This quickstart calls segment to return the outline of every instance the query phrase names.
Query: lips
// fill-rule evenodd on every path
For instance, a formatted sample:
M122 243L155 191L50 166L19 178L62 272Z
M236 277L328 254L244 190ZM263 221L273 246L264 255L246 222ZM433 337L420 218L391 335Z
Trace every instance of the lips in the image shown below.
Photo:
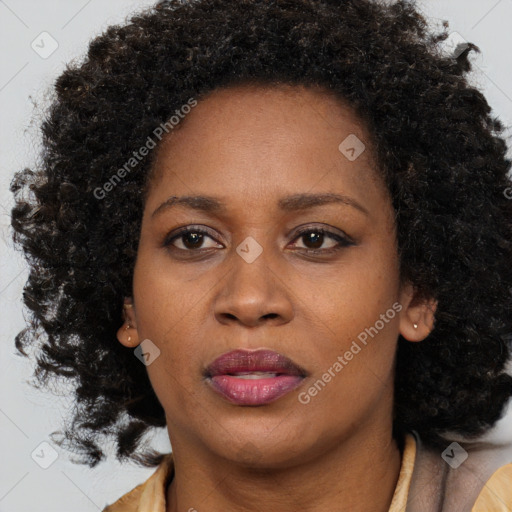
M224 354L217 358L209 365L206 371L207 375L212 376L227 374L258 372L265 372L299 376L303 376L307 373L287 357L274 351L261 349L252 351L239 349Z
M205 376L212 389L232 403L239 405L263 405L274 401L287 394L300 385L307 374L305 370L283 355L273 351L261 349L252 351L239 349L224 354L213 361L206 369Z

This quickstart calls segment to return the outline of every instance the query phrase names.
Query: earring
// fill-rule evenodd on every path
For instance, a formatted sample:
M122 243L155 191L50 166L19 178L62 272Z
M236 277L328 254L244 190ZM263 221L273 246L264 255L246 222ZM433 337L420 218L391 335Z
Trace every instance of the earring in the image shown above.
M126 304L123 304L123 308L129 308L133 307L133 304L128 303L124 303ZM127 324L126 329L127 330L131 328L131 325L129 324ZM131 340L131 336L128 336L128 340L126 341L130 342Z
M414 323L413 326L416 330L418 328L418 324Z

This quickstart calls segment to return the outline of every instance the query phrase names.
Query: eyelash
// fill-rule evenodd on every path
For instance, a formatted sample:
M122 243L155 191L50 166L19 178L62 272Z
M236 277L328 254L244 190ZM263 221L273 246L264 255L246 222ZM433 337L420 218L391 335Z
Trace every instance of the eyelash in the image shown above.
M338 251L345 247L353 245L355 244L349 237L340 235L327 230L325 228L319 227L318 228L309 226L298 230L293 239L295 241L305 234L312 233L321 234L333 239L338 242L337 246L326 249L317 249L299 248L303 252L317 254L330 254ZM164 241L163 246L166 247L170 247L175 240L187 234L193 233L207 236L214 239L210 232L198 226L187 226L180 229L171 237L167 236ZM201 251L201 249L184 249L173 247L178 250L191 253Z

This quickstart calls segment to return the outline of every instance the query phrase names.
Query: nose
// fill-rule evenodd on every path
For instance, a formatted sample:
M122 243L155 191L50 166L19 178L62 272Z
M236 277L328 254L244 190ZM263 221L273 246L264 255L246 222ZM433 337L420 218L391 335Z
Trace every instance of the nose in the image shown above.
M230 269L220 285L219 293L215 301L214 311L217 320L221 323L237 322L246 326L254 327L266 323L277 325L289 322L293 316L292 292L286 284L286 270L275 262L270 263L269 251L263 250L255 259L245 256L255 247L240 245L237 252L233 251L228 264ZM248 253L242 251L249 247Z

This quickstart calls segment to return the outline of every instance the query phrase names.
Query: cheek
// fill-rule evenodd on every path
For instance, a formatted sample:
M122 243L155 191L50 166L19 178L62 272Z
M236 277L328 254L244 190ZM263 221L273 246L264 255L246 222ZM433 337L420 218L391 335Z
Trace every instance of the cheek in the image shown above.
M366 328L372 326L392 305L399 298L399 278L397 257L393 247L368 245L358 247L347 260L321 275L302 277L297 281L298 293L313 314L335 333L344 332L346 337L355 336Z
M169 264L165 268L151 263L155 262L142 250L137 261L134 272L134 293L137 310L137 326L140 339L149 339L160 349L160 355L147 369L153 387L157 395L162 402L185 400L187 395L194 392L197 382L200 365L198 358L201 354L201 348L196 345L208 337L204 330L205 302L208 290L212 288L214 282L208 280L184 280L183 275L169 271Z
M142 248L134 270L134 280L133 284L137 314L137 324L140 335L163 342L188 327L194 320L195 310L204 302L207 283L203 280L185 279L179 269L173 269L170 261L160 254L155 257L151 252Z
M377 251L375 247L360 247L360 251L344 265L338 267L333 275L316 281L309 278L301 281L302 295L308 297L303 302L308 306L303 309L303 316L308 316L309 327L304 327L314 333L314 338L317 342L310 345L311 361L316 361L314 372L321 375L329 371L345 376L334 380L341 386L354 393L361 386L383 385L391 376L399 329L398 319L401 306L398 302L399 278L396 254L393 246L382 244ZM343 357L341 363L337 356ZM334 367L336 362L342 364ZM336 383L332 388L337 388Z
M317 341L308 348L309 355L311 378L301 397L301 403L309 403L309 414L313 409L319 411L330 410L357 423L360 414L376 407L386 394L392 393L394 376L394 363L399 329L398 316L400 305L385 288L373 288L370 294L370 287L366 278L365 285L353 290L350 285L361 284L351 279L343 289L337 289L337 295L321 303L316 302L316 308L312 315L320 319L316 326L314 339Z
M151 364L146 367L149 379L157 397L166 411L184 411L195 405L194 395L196 394L199 375L199 367L197 357L198 347L194 345L194 340L201 339L200 334L196 330L201 323L194 321L195 313L193 308L185 313L183 309L183 302L179 300L170 300L168 294L159 295L157 289L154 297L159 298L158 307L144 306L141 311L139 332L142 339L150 339L159 348L159 357Z

